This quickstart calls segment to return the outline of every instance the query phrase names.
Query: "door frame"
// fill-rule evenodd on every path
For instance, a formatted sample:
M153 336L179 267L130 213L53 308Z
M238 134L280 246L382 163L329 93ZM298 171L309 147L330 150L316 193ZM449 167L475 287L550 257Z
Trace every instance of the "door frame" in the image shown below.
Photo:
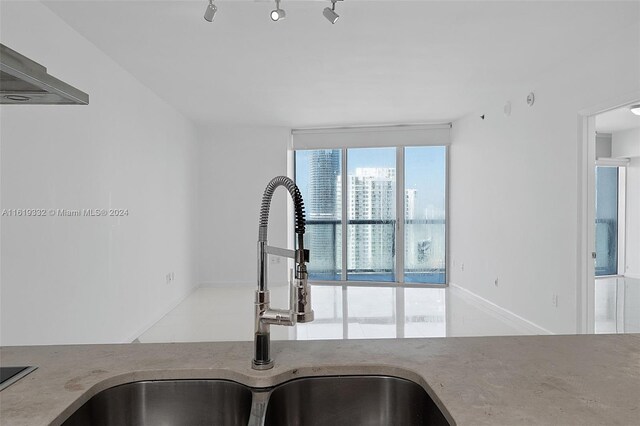
M595 266L593 261L592 254L595 250L595 227L591 225L595 222L595 142L596 138L595 123L596 115L615 109L636 103L640 103L640 89L631 93L619 96L597 105L578 111L578 186L577 190L578 200L577 225L578 229L577 254L576 323L576 332L580 334L589 333L594 333L595 317L594 303L595 299Z

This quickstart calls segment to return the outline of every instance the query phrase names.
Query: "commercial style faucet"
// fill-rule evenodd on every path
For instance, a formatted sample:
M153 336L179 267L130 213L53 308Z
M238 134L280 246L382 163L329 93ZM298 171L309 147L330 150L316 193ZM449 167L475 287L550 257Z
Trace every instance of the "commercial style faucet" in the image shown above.
M304 203L298 188L290 178L283 176L278 176L271 180L264 191L261 205L257 248L258 262L258 287L255 298L255 351L252 363L252 369L265 370L273 367L273 361L270 356L270 325L277 325L294 326L297 322L302 323L313 321L314 313L311 307L310 292L306 263L309 259L309 251L304 249L303 237L305 230L305 220ZM288 191L293 199L295 215L295 232L297 240L297 250L292 250L268 246L267 241L267 231L270 205L275 189L280 186L284 186ZM295 275L290 278L289 309L271 309L270 304L270 297L267 285L267 258L268 254L295 259Z

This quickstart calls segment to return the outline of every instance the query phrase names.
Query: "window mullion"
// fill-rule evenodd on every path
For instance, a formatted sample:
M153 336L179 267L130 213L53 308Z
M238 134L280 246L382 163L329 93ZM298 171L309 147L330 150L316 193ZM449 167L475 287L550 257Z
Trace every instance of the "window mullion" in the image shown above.
M626 270L626 171L627 171L626 167L618 167L618 192L617 219L618 225L617 246L618 258L616 275L624 275Z
M342 282L346 282L347 278L347 208L347 153L347 148L342 148L341 177L341 230L342 228L341 249L342 253L341 260L342 269L341 274L341 278ZM348 325L349 321L348 314L348 291L347 287L343 285L342 288L342 297L343 335L343 339L349 339L349 334Z
M342 282L347 281L347 242L348 240L347 235L348 231L347 226L347 213L348 209L347 196L348 198L347 189L347 149L342 147L342 152L341 173L342 177L341 182L341 227L342 231L341 246L341 267L342 265L341 278Z
M404 229L405 206L404 181L404 147L397 147L396 150L396 242L395 257L396 280L400 285L404 285L404 256L405 252L404 247L405 234Z

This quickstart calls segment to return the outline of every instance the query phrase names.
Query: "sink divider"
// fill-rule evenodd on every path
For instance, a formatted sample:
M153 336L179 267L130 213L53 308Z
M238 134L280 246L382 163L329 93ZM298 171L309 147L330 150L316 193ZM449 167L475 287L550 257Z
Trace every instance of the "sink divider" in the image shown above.
M269 399L274 388L251 388L252 394L252 401L250 417L248 422L248 426L264 426L266 411Z

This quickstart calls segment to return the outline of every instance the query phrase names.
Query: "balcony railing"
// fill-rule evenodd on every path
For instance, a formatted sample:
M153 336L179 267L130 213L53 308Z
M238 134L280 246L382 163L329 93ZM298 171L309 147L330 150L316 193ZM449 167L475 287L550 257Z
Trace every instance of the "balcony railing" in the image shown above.
M351 241L347 241L347 281L367 281L396 282L395 265L395 257L397 224L396 220L352 219L347 221L348 234ZM445 284L445 219L408 219L404 221L405 235L404 282L413 283ZM310 279L320 281L340 281L342 277L342 221L333 219L309 219L307 223L306 246L311 249L311 260L309 264Z

